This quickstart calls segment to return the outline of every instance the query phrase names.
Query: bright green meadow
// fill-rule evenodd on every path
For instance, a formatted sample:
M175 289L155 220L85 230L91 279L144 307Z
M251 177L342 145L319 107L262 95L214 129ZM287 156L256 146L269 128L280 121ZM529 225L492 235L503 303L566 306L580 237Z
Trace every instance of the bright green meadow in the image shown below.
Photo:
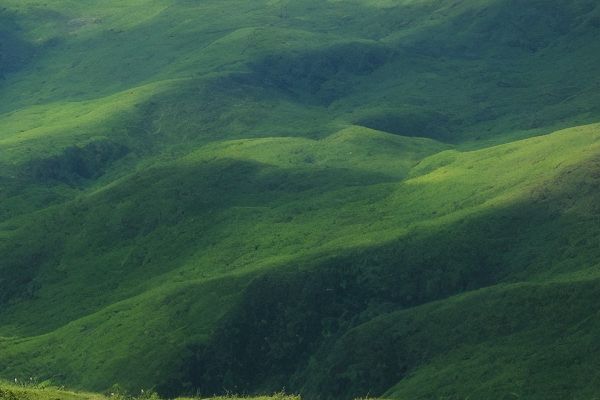
M600 32L600 4L593 0L0 0L0 380L47 382L31 386L0 384L1 400L122 400L152 389L144 398L260 396L266 393L295 393L307 400L396 399L481 399L582 400L600 398Z

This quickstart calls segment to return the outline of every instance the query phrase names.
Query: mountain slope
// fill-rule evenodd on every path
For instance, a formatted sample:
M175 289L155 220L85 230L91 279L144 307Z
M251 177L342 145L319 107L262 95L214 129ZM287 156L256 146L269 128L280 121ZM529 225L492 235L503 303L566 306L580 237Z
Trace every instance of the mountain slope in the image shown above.
M504 0L452 1L208 1L142 0L93 4L63 0L50 2L6 0L0 15L0 359L0 377L35 376L89 390L104 390L116 382L133 390L156 385L165 394L295 391L309 398L345 398L384 394L392 399L484 396L497 399L511 392L529 398L584 396L598 389L592 373L597 362L585 345L595 332L593 298L597 284L599 218L598 193L600 7L584 0L558 4ZM577 358L578 372L566 373L559 366ZM552 316L568 312L570 320L562 325ZM574 330L567 338L563 326Z

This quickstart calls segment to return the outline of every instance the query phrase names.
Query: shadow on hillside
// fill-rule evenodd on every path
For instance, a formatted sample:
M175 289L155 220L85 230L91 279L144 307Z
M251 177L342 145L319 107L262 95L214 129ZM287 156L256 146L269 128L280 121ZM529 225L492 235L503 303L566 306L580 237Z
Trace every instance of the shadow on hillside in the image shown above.
M98 178L114 163L128 154L130 150L123 145L109 140L96 140L85 145L68 147L58 155L43 159L32 160L21 167L20 178L32 180L36 183L48 185L65 184L76 186Z
M0 305L7 307L24 301L44 303L37 295L37 289L48 280L56 282L76 279L95 300L89 304L74 301L82 294L74 292L65 294L79 305L63 312L60 320L47 321L40 314L39 325L43 331L52 330L64 323L95 311L114 301L113 295L125 288L135 289L140 284L139 273L143 271L145 278L165 274L178 267L203 247L212 248L222 226L228 222L222 213L233 208L261 208L275 207L281 203L308 199L349 187L358 187L393 181L388 175L346 169L313 167L308 163L306 168L285 169L249 161L222 159L187 166L177 165L155 167L133 175L106 189L33 217L10 238L0 242L0 254L8 255L0 265ZM68 253L66 247L78 244L94 259L86 266L67 273L63 268L57 268ZM118 265L101 261L112 254L132 248L140 249ZM91 279L97 272L96 268L101 268L110 279ZM281 215L282 219L293 219L294 215ZM196 229L181 231L183 226L191 226ZM36 320L30 315L24 315L29 321ZM165 238L165 232L171 232L172 236ZM168 262L164 260L164 254L169 254Z
M321 49L305 51L299 54L289 53L282 53L269 55L259 60L250 62L250 67L253 73L247 78L261 86L274 88L295 98L300 101L326 106L352 92L357 76L367 76L397 56L393 48L374 43L355 42L351 43L337 44Z
M491 210L435 231L419 231L384 246L356 250L349 254L269 272L253 280L245 290L238 305L221 323L210 342L192 347L181 368L181 376L163 385L162 390L168 393L199 390L204 394L233 392L252 393L285 389L302 393L305 398L347 399L370 395L379 396L420 365L452 348L452 343L429 345L426 331L395 330L352 329L394 311L405 310L462 293L495 285L584 269L595 265L600 257L600 210L592 204L598 203L599 165L587 164L583 169L566 173L571 179L548 182L532 192L530 199L505 209ZM453 323L439 326L433 319L428 323L436 326L435 338L453 334ZM519 327L505 329L499 325L490 327L486 337L508 334ZM404 345L408 341L423 340L422 348L415 344ZM592 169L594 178L581 181ZM478 319L472 319L474 327L484 323ZM489 323L505 323L495 319ZM469 335L467 325L463 334Z
M4 80L6 75L18 71L29 63L35 54L35 47L30 43L21 38L20 33L22 30L15 21L17 19L5 10L0 10L0 81Z

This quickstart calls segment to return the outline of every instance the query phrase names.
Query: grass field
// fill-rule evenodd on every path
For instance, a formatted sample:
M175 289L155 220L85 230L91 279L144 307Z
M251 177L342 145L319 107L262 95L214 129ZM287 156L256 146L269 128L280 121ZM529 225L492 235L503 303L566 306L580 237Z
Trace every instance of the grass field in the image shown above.
M565 2L494 0L376 0L80 1L4 0L0 12L0 378L34 379L105 394L115 383L131 394L152 387L163 397L292 392L309 399L351 399L371 396L398 399L463 399L467 398L590 399L600 390L596 352L598 271L600 255L600 6L585 0ZM11 399L103 399L97 395L34 390L4 385L0 394Z
M109 399L118 400L160 400L160 398L154 391L142 391L135 395L125 394L113 388L104 395L93 393L75 392L66 390L62 388L45 387L39 384L21 384L17 382L16 384L0 383L0 398L8 400L105 400ZM301 399L297 396L291 396L283 394L275 394L270 396L248 397L222 396L209 398L215 400L234 400L238 399L259 400L296 400ZM186 398L181 397L174 400L199 400L199 398L186 397Z

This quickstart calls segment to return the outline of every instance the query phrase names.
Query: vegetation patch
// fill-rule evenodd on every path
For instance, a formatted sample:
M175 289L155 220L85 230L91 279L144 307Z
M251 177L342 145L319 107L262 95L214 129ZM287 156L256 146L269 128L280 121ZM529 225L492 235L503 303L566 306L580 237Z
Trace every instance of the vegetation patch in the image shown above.
M59 155L44 159L31 161L22 167L22 174L27 177L43 184L54 184L58 183L77 184L100 177L111 164L124 157L129 153L129 149L123 145L107 140L95 140L83 146L74 146L68 147Z
M71 400L192 395L256 395L286 390L310 400L382 396L393 399L478 398L593 398L600 390L594 371L598 371L596 310L600 251L600 43L597 39L600 6L589 0L563 2L496 0L463 1L315 0L131 0L75 1L3 0L0 15L0 320L0 378L31 376L105 395L77 393L47 387L1 384L0 397L19 396L32 400Z
M394 50L381 44L364 42L335 44L324 49L318 49L297 54L291 53L281 53L267 56L250 66L254 73L253 77L264 86L273 87L286 94L315 100L321 103L329 104L337 99L349 94L353 89L354 77L368 75L388 62L394 57Z

